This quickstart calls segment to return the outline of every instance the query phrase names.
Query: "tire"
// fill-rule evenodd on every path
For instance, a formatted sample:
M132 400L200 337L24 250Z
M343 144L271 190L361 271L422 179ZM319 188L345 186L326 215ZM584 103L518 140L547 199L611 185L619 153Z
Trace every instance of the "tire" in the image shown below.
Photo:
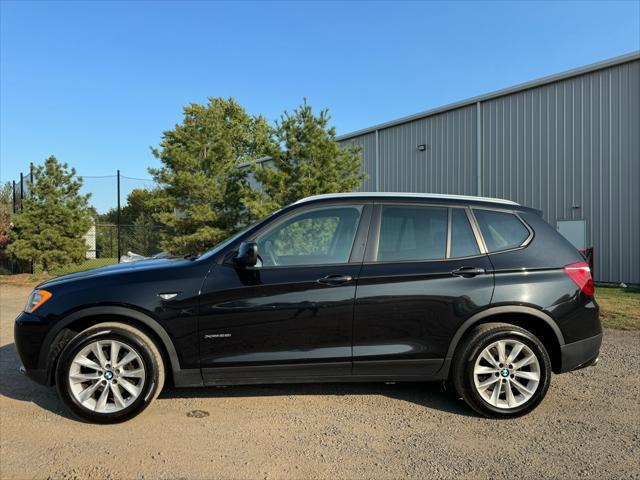
M503 323L491 323L478 326L469 333L456 350L451 378L456 390L470 407L483 416L491 418L512 418L524 415L533 410L544 398L549 388L552 369L550 359L546 349L539 339L530 332L514 325ZM514 358L509 357L512 352L516 354Z
M142 331L122 323L111 322L98 324L87 329L76 335L64 348L57 363L56 370L56 386L60 397L65 405L74 415L87 422L105 424L124 422L140 414L160 393L164 384L165 375L164 364L161 353L155 343ZM115 364L111 358L113 353L116 357Z
M447 396L453 400L457 400L462 399L460 395L456 390L455 386L452 380L450 378L448 379L443 381L441 385L442 390Z

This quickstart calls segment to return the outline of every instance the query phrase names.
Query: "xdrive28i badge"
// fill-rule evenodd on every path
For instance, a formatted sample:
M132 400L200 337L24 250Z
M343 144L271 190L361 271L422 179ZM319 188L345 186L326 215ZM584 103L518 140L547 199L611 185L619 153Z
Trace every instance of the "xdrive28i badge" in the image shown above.
M218 333L216 334L206 334L204 335L204 339L224 338L232 337L230 333Z

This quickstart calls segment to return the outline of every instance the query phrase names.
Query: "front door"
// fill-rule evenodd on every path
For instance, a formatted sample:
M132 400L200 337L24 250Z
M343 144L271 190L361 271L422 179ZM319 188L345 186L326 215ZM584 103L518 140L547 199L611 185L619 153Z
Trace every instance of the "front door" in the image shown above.
M245 382L263 379L349 375L351 370L353 313L356 284L362 261L371 206L363 204L343 205L324 205L301 207L269 224L250 239L257 243L260 260L256 267L238 267L231 260L217 265L205 283L201 297L200 318L200 337L201 365L206 384L225 383L234 379Z
M440 369L451 339L463 321L490 303L494 284L491 264L486 255L482 254L473 228L470 213L466 208L412 204L376 205L365 261L359 277L354 322L354 375L378 375L399 378L403 375L429 377Z

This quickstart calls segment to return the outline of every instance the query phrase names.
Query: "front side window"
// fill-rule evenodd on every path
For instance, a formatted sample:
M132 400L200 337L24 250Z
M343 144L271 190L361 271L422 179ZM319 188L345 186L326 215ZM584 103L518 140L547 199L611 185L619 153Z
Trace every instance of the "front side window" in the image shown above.
M382 262L443 259L446 255L447 229L448 217L446 208L414 206L383 206L382 212L377 260Z
M529 231L523 224L516 215L511 213L477 209L473 209L488 251L491 252L513 248L520 247L529 236Z
M320 208L303 212L284 221L257 238L258 249L262 262L262 266L282 266L331 264L348 263L362 210L362 206L340 206Z

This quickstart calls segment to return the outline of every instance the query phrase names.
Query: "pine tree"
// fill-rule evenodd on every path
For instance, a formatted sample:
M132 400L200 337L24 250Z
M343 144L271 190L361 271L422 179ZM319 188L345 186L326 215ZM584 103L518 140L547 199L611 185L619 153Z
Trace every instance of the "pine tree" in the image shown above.
M88 204L89 195L81 195L82 178L77 176L74 168L69 169L67 163L61 164L51 155L42 166L38 166L34 171L34 183L29 187L30 195L24 200L22 210L13 217L14 227L11 233L11 242L7 249L8 253L18 259L29 261L41 266L44 272L73 263L81 263L85 258L87 246L83 237L91 226L91 211Z
M164 132L160 148L151 150L164 166L150 171L159 188L148 203L148 208L156 212L154 217L169 231L162 236L162 247L170 252L180 254L204 251L223 240L251 220L246 198L254 195L247 182L249 170L240 166L267 154L272 148L272 130L262 116L250 116L234 99L211 98L207 105L192 104L184 109L184 120L171 131Z
M359 186L366 176L361 169L360 147L353 143L342 147L336 140L335 127L329 125L330 117L326 109L315 115L312 108L305 99L302 105L291 113L285 112L276 124L274 148L270 151L272 161L253 165L253 174L261 187L261 192L251 204L254 211L262 216L306 196L325 193L348 192Z
M150 256L159 253L160 235L158 228L154 223L150 214L142 212L132 223L126 227L122 235L123 251L130 252L145 256Z

